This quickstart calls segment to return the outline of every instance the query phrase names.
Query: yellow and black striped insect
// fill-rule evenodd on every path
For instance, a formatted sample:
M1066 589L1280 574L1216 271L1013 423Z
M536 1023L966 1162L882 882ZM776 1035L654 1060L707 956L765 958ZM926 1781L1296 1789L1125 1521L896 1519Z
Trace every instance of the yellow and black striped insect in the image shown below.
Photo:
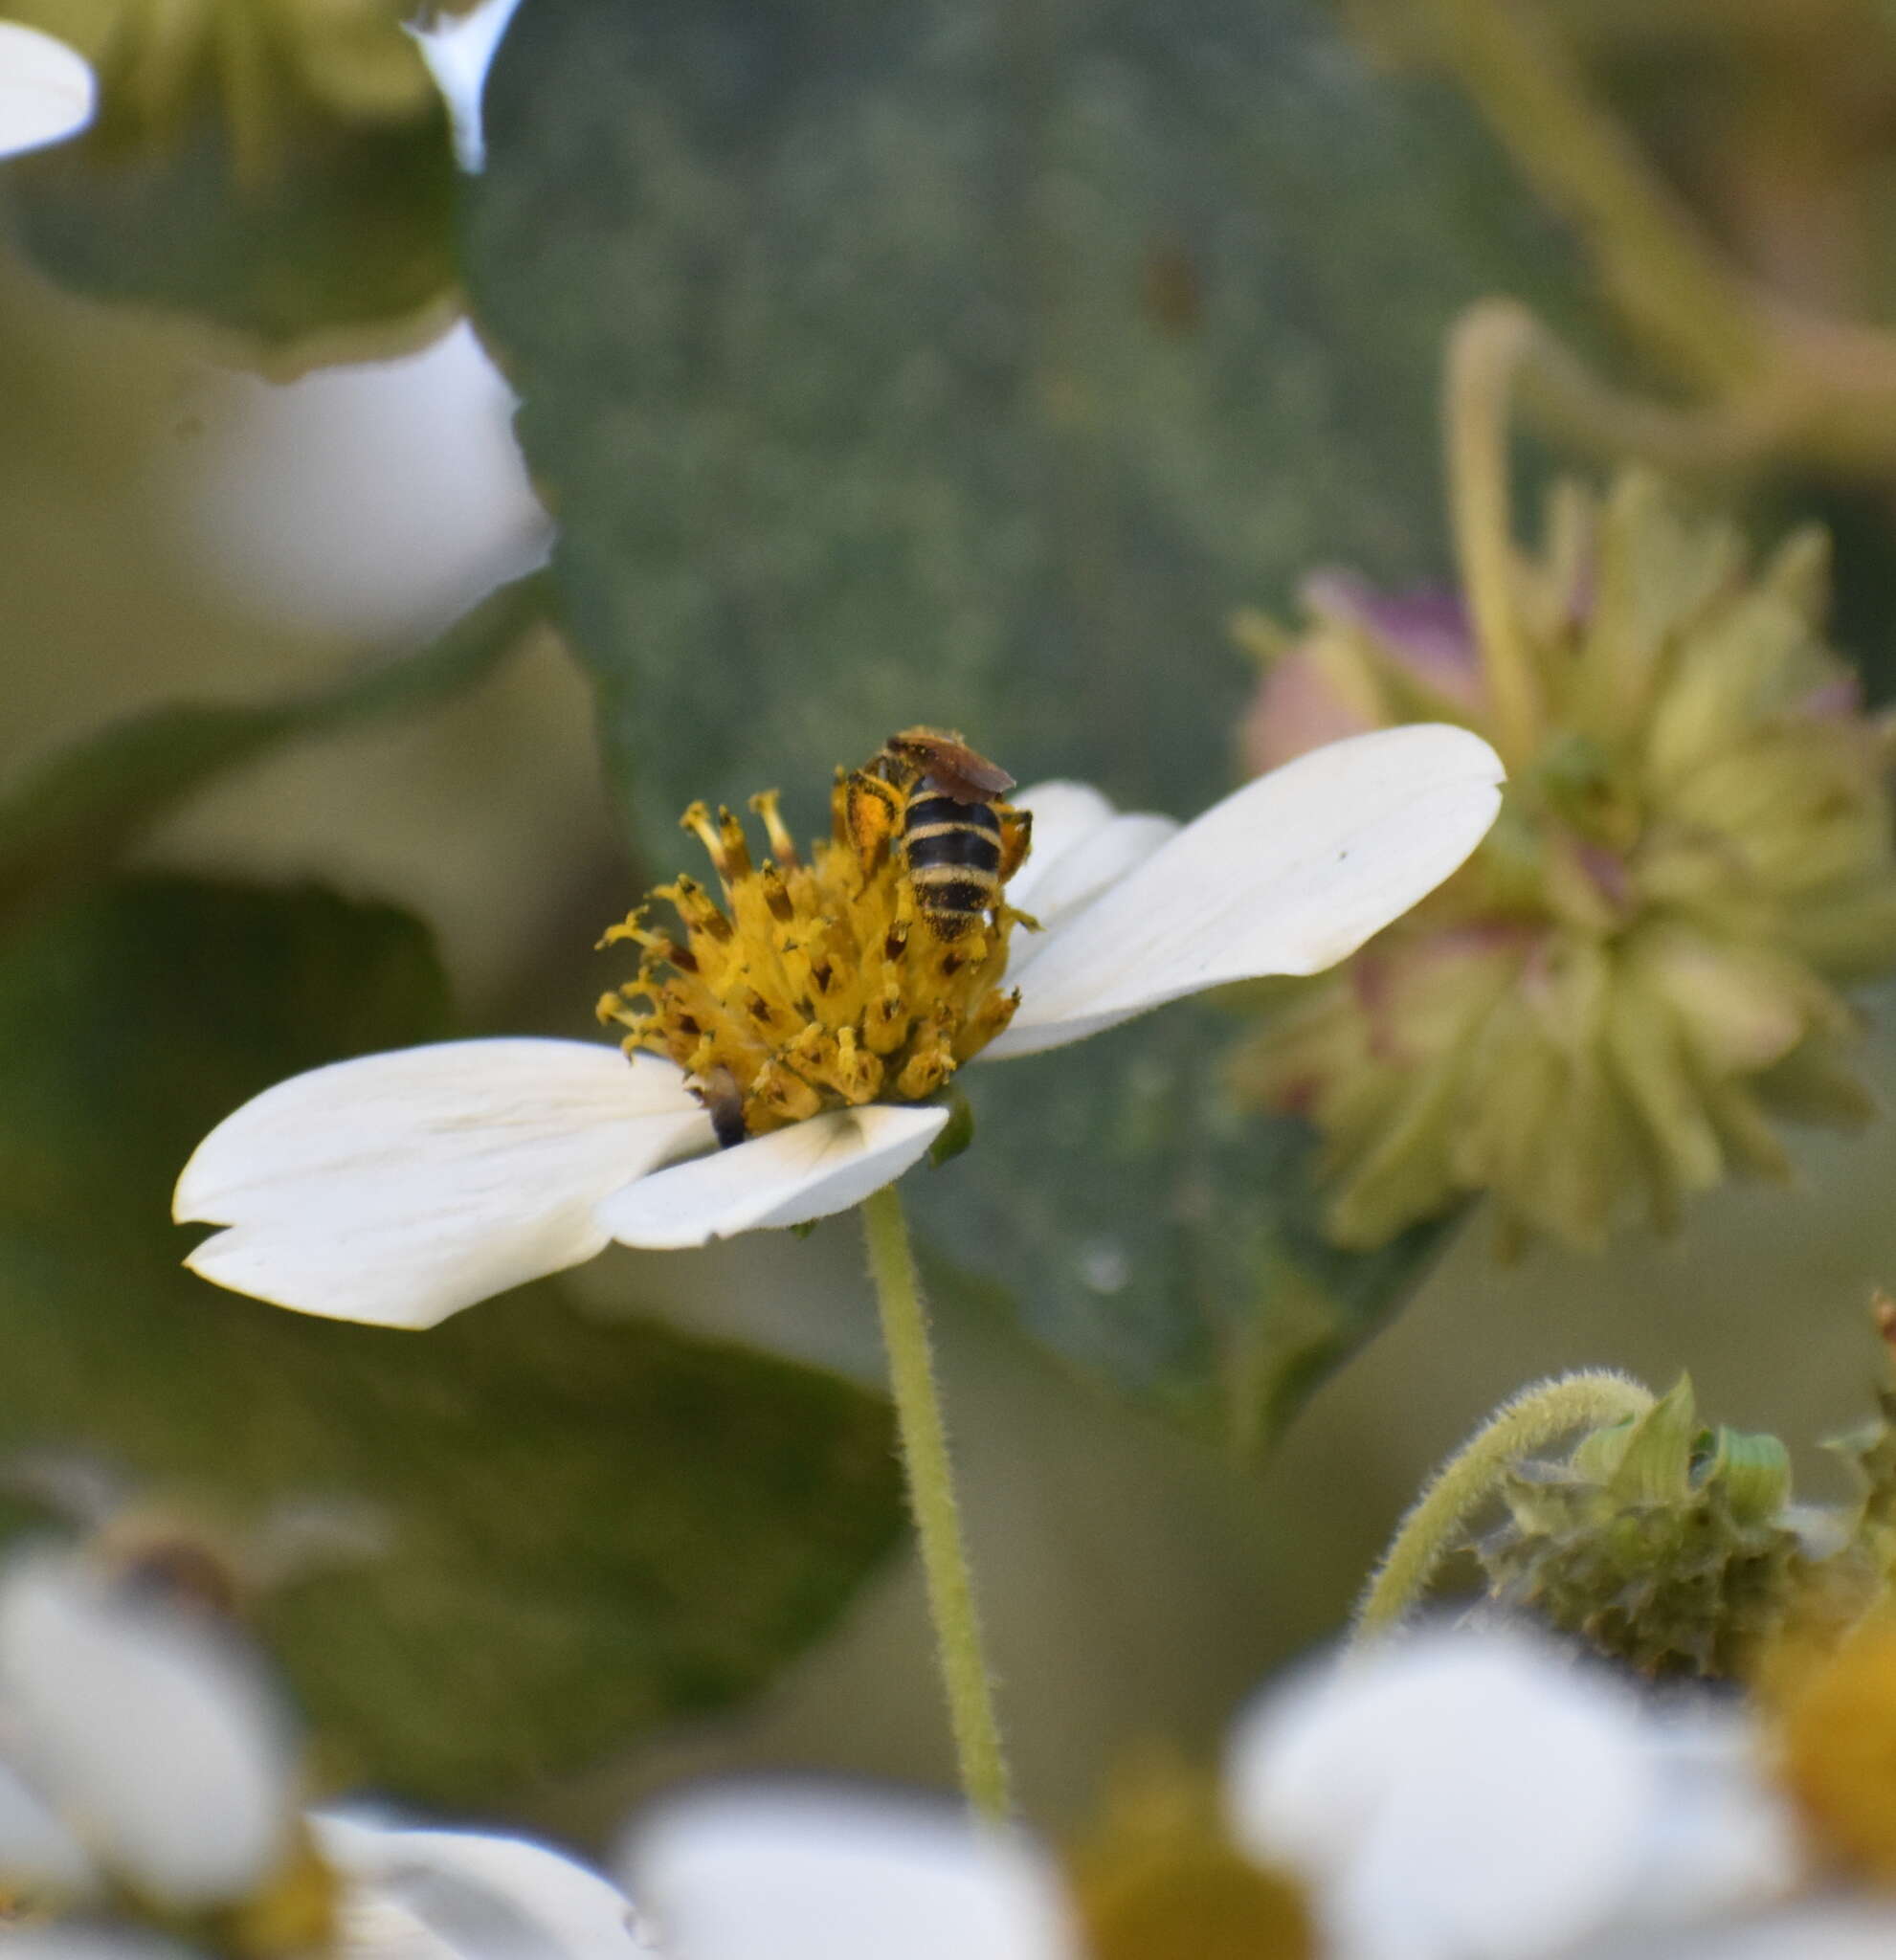
M892 847L900 850L902 869L916 910L938 938L956 940L1001 906L1003 886L1025 858L1031 839L1031 815L1002 801L1015 778L966 745L958 734L915 726L892 736L869 765L846 777L845 813L850 835L867 871Z

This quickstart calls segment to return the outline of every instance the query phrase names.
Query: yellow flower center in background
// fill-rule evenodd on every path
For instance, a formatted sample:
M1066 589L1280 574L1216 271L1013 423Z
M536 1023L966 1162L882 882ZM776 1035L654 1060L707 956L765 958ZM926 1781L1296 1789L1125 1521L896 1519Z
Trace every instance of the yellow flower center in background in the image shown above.
M1176 1761L1161 1758L1133 1765L1119 1779L1088 1841L1069 1860L1069 1877L1089 1960L1314 1960L1318 1943L1303 1892L1290 1879L1249 1862L1224 1834L1213 1783Z
M703 841L721 884L722 905L703 884L684 875L650 894L672 907L683 935L646 925L649 902L608 930L600 945L633 941L646 955L635 979L600 999L599 1018L627 1028L624 1046L666 1056L688 1073L727 1144L841 1107L926 1100L1009 1024L1019 995L1001 990L1011 928L1021 918L1003 903L950 938L931 924L918 906L899 836L867 853L850 836L844 775L832 795L833 834L804 859L782 822L774 791L751 799L771 845L769 861L753 864L741 822L728 811L693 805L681 821Z
M1896 1883L1896 1615L1885 1610L1859 1625L1830 1653L1792 1651L1781 1656L1767 1676L1766 1691L1777 1708L1778 1769L1782 1782L1817 1839L1842 1863L1885 1883Z

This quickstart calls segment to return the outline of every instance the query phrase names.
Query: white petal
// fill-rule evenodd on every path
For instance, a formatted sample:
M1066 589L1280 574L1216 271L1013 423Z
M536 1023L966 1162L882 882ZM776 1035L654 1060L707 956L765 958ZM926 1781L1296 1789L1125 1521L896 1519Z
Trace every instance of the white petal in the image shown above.
M1754 1728L1732 1709L1711 1709L1690 1703L1651 1726L1651 1748L1662 1789L1644 1843L1642 1866L1627 1901L1627 1920L1648 1926L1686 1925L1761 1908L1789 1895L1805 1875L1800 1833L1788 1806L1760 1774L1761 1752Z
M92 1876L89 1861L77 1840L14 1770L0 1763L0 1896L45 1890L68 1897L89 1889Z
M33 1556L14 1562L0 1582L0 1694L15 1730L14 1753L21 1769L83 1838L100 1864L124 1881L176 1905L205 1905L245 1895L266 1877L287 1848L292 1751L282 1717L246 1654L216 1628L159 1603L127 1599L102 1575L61 1557Z
M1727 1923L1666 1935L1644 1935L1589 1946L1573 1956L1573 1960L1885 1960L1896 1951L1896 1909L1885 1904L1837 1898L1734 1925Z
M1018 1838L973 1827L963 1814L921 1800L814 1789L762 1789L707 1793L675 1803L640 1829L630 1849L634 1888L650 1912L668 1960L1072 1960L1075 1948L1058 1883L1037 1853Z
M107 1930L74 1925L4 1928L4 1949L8 1960L206 1960L204 1956L157 1934L116 1927Z
M1079 910L1136 867L1177 834L1179 827L1171 818L1149 813L1118 814L1047 864L1033 888L1033 903L1027 903L1009 887L1010 902L1032 913L1043 928Z
M1636 1877L1660 1788L1634 1704L1518 1638L1425 1633L1359 1664L1332 1668L1274 1692L1238 1726L1226 1781L1233 1831L1247 1851L1305 1875L1339 1947L1359 1960L1532 1960L1559 1952L1609 1923Z
M943 1128L949 1113L941 1107L874 1104L825 1114L722 1150L658 1170L613 1193L597 1207L598 1223L614 1240L650 1250L693 1247L750 1230L795 1225L848 1210L913 1166Z
M200 570L257 612L311 630L396 644L418 642L444 628L485 592L545 562L551 523L534 490L512 430L517 399L470 323L463 320L427 347L384 361L323 367L287 383L230 370L206 369L196 378L190 409L205 432L184 462L184 495L167 479L170 513Z
M486 0L464 16L445 18L432 30L411 29L450 108L455 126L457 152L464 169L477 172L482 166L484 148L481 126L481 98L487 70L520 0Z
M95 106L95 84L92 70L85 60L65 43L27 26L0 20L0 157L58 141L75 133L91 120Z
M544 1846L519 1838L474 1833L391 1828L334 1815L310 1818L323 1856L349 1881L346 1908L347 1960L641 1960L653 1950L637 1936L632 1905L616 1888L585 1866Z
M178 1182L175 1216L234 1227L200 1245L186 1262L209 1280L301 1310L391 1325L425 1326L493 1294L595 1256L609 1240L592 1213L600 1198L678 1152L710 1143L711 1125L672 1065L652 1056L627 1057L606 1043L509 1039L443 1044L343 1061L274 1086L226 1119L199 1147Z
M1007 886L1008 899L1020 909L1039 915L1041 884L1054 863L1105 827L1115 815L1114 806L1104 794L1090 785L1065 780L1049 780L1014 793L1009 800L1033 815L1033 845L1026 860Z
M1335 964L1440 883L1477 846L1499 810L1502 765L1485 743L1468 731L1445 726L1413 725L1365 734L1308 753L1235 792L1195 820L1087 905L1024 947L1013 973L1023 998L1012 1025L984 1053L993 1058L1059 1046L1204 988L1268 974L1309 974Z

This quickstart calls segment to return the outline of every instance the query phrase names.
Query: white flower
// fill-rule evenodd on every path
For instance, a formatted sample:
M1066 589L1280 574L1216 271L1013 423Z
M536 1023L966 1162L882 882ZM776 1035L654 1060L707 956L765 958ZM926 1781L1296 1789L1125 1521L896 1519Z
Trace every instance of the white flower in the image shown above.
M635 1932L629 1902L606 1881L556 1852L515 1837L400 1827L339 1815L298 1816L298 1757L284 1714L252 1656L224 1622L166 1593L141 1591L137 1578L109 1563L48 1548L13 1558L0 1574L0 1895L17 1891L35 1904L88 1907L123 1891L174 1912L236 1907L270 1896L310 1846L339 1881L340 1954L346 1960L640 1960L651 1952ZM124 1937L55 1925L43 1936L45 1956L145 1952Z
M50 1551L17 1558L0 1577L0 1741L12 1772L0 1779L0 1869L62 1892L79 1889L94 1864L155 1899L192 1908L246 1896L277 1867L290 1840L292 1749L283 1714L246 1653L221 1626L160 1600L142 1598L104 1569Z
M545 562L551 531L512 431L516 397L468 323L462 320L423 349L385 360L322 368L286 383L208 367L197 375L192 406L206 431L184 470L183 495L167 489L182 541L207 573L261 614L395 645L436 632L494 587Z
M1885 1960L1896 1951L1896 1910L1888 1903L1839 1898L1810 1903L1750 1920L1704 1927L1686 1932L1614 1941L1588 1949L1575 1960Z
M631 1885L651 1915L665 1960L1077 1960L1078 1948L1058 1881L1046 1859L1027 1839L970 1822L967 1812L921 1799L817 1787L764 1786L704 1793L675 1801L639 1828L630 1846Z
M446 1044L341 1062L275 1086L234 1113L198 1147L176 1187L176 1218L223 1225L186 1262L208 1280L301 1310L380 1324L423 1327L499 1291L596 1256L610 1240L649 1248L691 1247L745 1230L794 1225L845 1210L916 1164L948 1120L940 1105L879 1103L819 1115L713 1153L711 1122L669 1061L590 1043L503 1039ZM1310 974L1336 963L1448 876L1484 835L1499 805L1500 763L1483 741L1458 728L1408 725L1318 749L1237 791L1181 831L1162 817L1116 814L1098 792L1074 784L1047 784L1017 798L1036 817L1035 850L1008 892L1048 928L1026 944L1008 974L1021 997L1011 1023L977 1059L1058 1048L1199 990L1267 974Z
M97 93L92 70L82 57L61 41L20 23L0 20L0 158L56 142L77 132L92 120Z
M1656 1717L1630 1691L1516 1635L1430 1632L1273 1689L1236 1728L1228 1764L1231 1828L1248 1853L1305 1877L1336 1947L1356 1960L1549 1960L1611 1930L1687 1920L1757 1903L1788 1889L1799 1870L1793 1826L1750 1775L1740 1729L1724 1733L1705 1716Z
M654 1951L639 1936L629 1901L604 1879L548 1848L513 1836L392 1827L336 1815L316 1815L309 1821L324 1862L346 1880L341 1929L346 1960L640 1960Z

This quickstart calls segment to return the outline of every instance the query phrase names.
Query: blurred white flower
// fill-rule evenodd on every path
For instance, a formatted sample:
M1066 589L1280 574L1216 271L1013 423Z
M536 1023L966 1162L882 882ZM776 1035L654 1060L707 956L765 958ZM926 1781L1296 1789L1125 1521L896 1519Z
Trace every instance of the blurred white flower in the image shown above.
M346 1815L298 1815L299 1760L286 1717L251 1653L217 1615L101 1558L49 1548L14 1556L0 1572L0 1892L85 1913L126 1892L171 1914L237 1909L308 1887L312 1854L335 1881L340 1960L638 1960L647 1955L627 1900L603 1879L558 1853L517 1837L412 1828ZM5 1945L27 1960L128 1960L173 1951L115 1928L94 1931L81 1923L51 1925L33 1946Z
M1888 1960L1896 1951L1896 1908L1888 1904L1838 1898L1818 1901L1740 1922L1726 1922L1664 1935L1615 1940L1587 1949L1576 1960Z
M502 1039L446 1044L341 1062L272 1087L227 1119L199 1147L178 1181L175 1217L222 1225L186 1262L212 1281L300 1310L388 1325L424 1326L503 1289L595 1257L612 1240L651 1249L694 1246L742 1231L794 1225L848 1209L916 1164L949 1120L939 1102L873 1102L813 1116L713 1153L712 1122L673 1062L589 1043ZM1498 809L1500 763L1482 740L1448 726L1407 726L1319 749L1235 792L1182 830L1158 817L1119 815L1097 791L1049 783L1015 799L1035 815L1035 851L1007 892L1045 925L1007 972L1020 998L1007 1027L975 1059L1058 1048L1203 989L1266 974L1312 974L1338 961L1449 875L1477 844Z
M342 1915L346 1960L639 1960L655 1951L641 1940L629 1901L602 1878L548 1848L512 1836L393 1827L338 1815L316 1815L310 1822L323 1860L346 1882Z
M1670 1723L1605 1675L1583 1670L1517 1634L1427 1632L1276 1685L1236 1727L1228 1762L1228 1810L1238 1841L1255 1857L1302 1874L1339 1949L1356 1960L1550 1960L1611 1930L1665 1924L1754 1905L1789 1889L1800 1868L1792 1822L1751 1774L1742 1727L1694 1713Z
M0 1744L20 1784L0 1806L10 1839L0 1864L40 1865L33 1877L69 1888L88 1861L154 1898L190 1908L244 1897L265 1881L287 1852L293 1826L291 1737L280 1708L245 1650L215 1621L129 1590L105 1569L51 1550L15 1559L0 1576ZM56 1838L34 1831L19 1795L33 1796L83 1850L83 1859L60 1856Z
M465 320L418 353L380 362L325 368L280 385L253 374L221 371L204 376L197 410L205 432L187 462L187 493L178 504L189 548L244 605L313 630L393 642L436 632L494 587L545 560L551 525L531 486L511 429L516 398Z
M913 1797L813 1786L781 1785L709 1791L665 1805L635 1832L628 1854L631 1888L651 1915L665 1960L1079 1960L1077 1942L1055 1869L1027 1839L973 1823L964 1810Z
M85 126L93 117L96 101L96 81L89 64L63 41L14 21L0 21L0 158L63 140Z

